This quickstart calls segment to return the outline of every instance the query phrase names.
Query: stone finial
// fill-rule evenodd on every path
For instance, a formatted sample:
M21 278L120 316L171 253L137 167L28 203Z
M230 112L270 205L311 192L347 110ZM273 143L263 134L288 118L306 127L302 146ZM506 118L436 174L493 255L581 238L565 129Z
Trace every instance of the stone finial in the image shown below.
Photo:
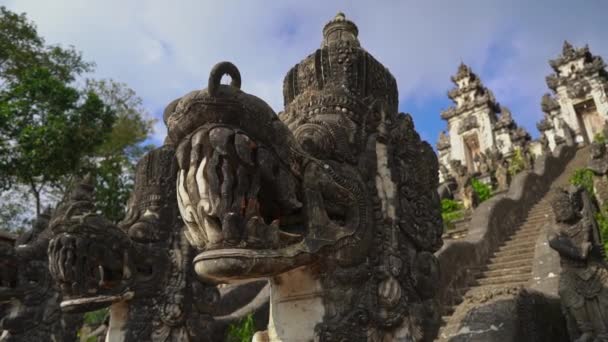
M323 29L323 39L322 46L327 46L332 43L338 41L349 41L356 44L358 47L359 43L357 38L358 34L358 29L356 25L351 21L347 19L344 13L340 12L331 20L327 23Z
M546 93L542 96L541 103L541 108L544 113L550 114L550 112L556 110L560 109L559 103L548 93Z
M572 45L566 39L563 44L562 53L565 56L570 54L574 52L575 51Z
M441 131L439 137L437 144L437 148L438 150L442 150L446 149L450 147L450 141L445 131Z
M457 81L467 77L474 76L474 75L471 70L471 68L462 62L461 62L458 68L457 73L453 76L451 78L454 83L458 82Z

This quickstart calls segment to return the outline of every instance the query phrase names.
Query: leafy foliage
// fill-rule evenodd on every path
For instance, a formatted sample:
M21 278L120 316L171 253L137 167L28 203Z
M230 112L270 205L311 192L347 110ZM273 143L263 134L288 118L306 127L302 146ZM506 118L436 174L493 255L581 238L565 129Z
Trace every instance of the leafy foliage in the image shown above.
M509 165L508 171L512 178L514 176L525 169L525 162L523 154L521 150L522 149L515 149L513 156L511 158Z
M608 205L604 205L604 206L600 212L596 214L596 220L598 224L598 228L599 228L602 241L604 250L607 256L608 254Z
M89 165L96 177L96 199L100 210L107 218L115 222L123 218L124 214L125 204L133 187L134 177L134 167L138 159L152 147L141 145L151 132L154 120L148 119L148 115L142 105L142 100L125 84L116 82L112 80L87 80L87 89L100 95L104 102L116 112L116 118L108 137L99 147L92 157Z
M255 332L255 328L254 324L253 315L249 314L244 318L236 324L229 325L226 342L247 342L251 341Z
M109 313L109 309L107 308L103 308L98 310L85 313L83 319L83 323L93 326L96 326L101 324Z
M92 71L93 64L82 60L81 54L72 47L66 48L46 44L43 38L38 35L35 25L26 18L25 14L16 14L0 6L0 191L8 189L26 189L36 202L36 214L41 211L41 202L61 198L75 177L91 171L97 176L96 193L100 209L110 220L117 221L122 218L126 201L133 184L134 163L150 148L142 145L152 129L154 121L149 119L140 99L135 92L124 84L109 80L88 80L82 89L76 88L73 81L86 72ZM11 214L19 216L23 214L22 208L10 203L0 203L0 226L15 227L16 221L10 218Z
M492 190L491 186L480 181L474 178L472 180L472 185L473 189L477 196L479 200L479 203L483 202L488 199L492 197Z
M595 197L595 193L593 185L593 173L590 169L584 168L579 169L575 170L570 179L570 183L576 186L580 186L584 188L588 193ZM608 256L608 203L605 203L598 213L595 216L600 232L601 237L604 249Z
M463 217L463 210L462 212L463 207L461 203L457 201L449 199L441 199L441 211L445 229L449 229L453 227L453 222Z
M597 133L594 137L593 141L595 142L604 143L605 145L606 141L606 137L601 133Z
M570 183L576 186L581 186L587 190L589 194L594 194L593 183L593 173L590 169L584 168L579 169L575 170L570 179Z
M36 213L41 212L40 193L44 186L57 182L67 174L78 168L83 157L97 148L105 139L115 119L113 111L103 103L96 93L88 91L80 91L72 86L72 82L80 73L91 70L92 64L83 61L79 53L72 48L66 49L56 46L47 46L42 38L38 36L35 27L23 14L17 15L0 6L0 114L0 188L6 190L16 183L28 185L36 200Z

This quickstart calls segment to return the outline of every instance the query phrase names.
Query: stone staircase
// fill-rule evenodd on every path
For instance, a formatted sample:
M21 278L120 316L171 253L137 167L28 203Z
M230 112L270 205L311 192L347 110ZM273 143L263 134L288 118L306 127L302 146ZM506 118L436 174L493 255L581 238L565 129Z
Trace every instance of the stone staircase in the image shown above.
M469 270L471 281L467 287L455 291L459 296L453 304L444 308L442 327L440 331L438 340L442 340L442 334L450 324L452 315L465 296L476 291L481 291L493 288L513 287L518 285L527 286L532 277L532 270L536 241L543 225L554 218L549 204L551 190L560 186L567 186L570 177L576 169L586 166L588 159L587 147L578 151L576 155L568 164L562 173L551 185L550 189L541 200L530 209L526 218L498 248L493 254L485 265L480 268Z
M471 218L470 212L462 218L453 222L454 226L445 232L442 236L443 240L456 239L460 239L466 237L469 227L469 225Z

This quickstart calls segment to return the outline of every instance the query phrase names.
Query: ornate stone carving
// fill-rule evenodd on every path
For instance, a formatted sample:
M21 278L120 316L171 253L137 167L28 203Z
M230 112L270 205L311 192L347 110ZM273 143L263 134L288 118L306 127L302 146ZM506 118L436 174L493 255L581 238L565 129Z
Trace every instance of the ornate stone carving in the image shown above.
M499 118L495 124L494 123L494 128L495 130L504 129L512 129L516 127L517 126L514 121L512 117L512 112L507 108L509 107L501 106L501 114Z
M64 296L61 306L66 312L81 312L110 306L110 321L107 338L112 341L213 341L211 308L218 301L219 295L215 287L200 283L194 276L192 264L193 251L185 238L183 225L178 212L175 186L177 171L174 148L168 144L148 153L137 165L134 191L129 199L126 217L120 224L114 225L96 212L93 200L93 189L88 180L81 183L57 209L51 222L51 228L54 234L49 246L50 272L62 289Z
M494 171L495 167L493 158L492 154L493 152L489 149L485 152L481 152L475 156L475 161L477 164L477 168L482 176L490 175Z
M0 244L0 303L8 303L7 313L1 321L0 341L7 342L77 341L77 332L82 322L81 316L61 313L60 306L61 297L59 291L55 288L48 270L48 262L46 251L50 234L48 227L51 210L47 210L34 221L32 229L18 238L14 246L7 244Z
M451 77L452 82L456 83L461 80L468 77L471 78L475 78L476 76L471 70L468 66L461 62L455 75Z
M235 66L224 61L212 69L207 90L193 92L171 103L167 109L168 136L178 143L178 199L181 214L188 227L188 240L200 253L195 259L196 272L201 279L226 282L262 277L271 278L271 323L267 332L259 332L254 340L286 341L297 340L337 341L430 340L437 331L439 318L433 299L438 280L438 264L432 253L441 246L442 226L437 189L438 162L430 146L420 139L414 128L411 116L398 113L397 83L387 69L359 46L356 26L340 14L324 27L324 38L321 48L292 68L287 74L284 84L285 111L277 117L265 102L240 90L240 74ZM232 85L222 85L218 82L225 73L232 78Z
M497 184L497 192L507 191L509 187L510 183L510 179L508 170L509 166L508 160L505 158L500 158L496 164L495 176Z
M590 57L589 49L587 45L581 48L575 49L568 41L564 41L562 52L561 56L554 60L550 60L549 63L555 71L559 71L559 67L567 63L581 58L585 58Z
M458 186L457 195L458 199L461 200L465 209L469 210L477 206L478 200L475 192L472 186L472 178L467 169L459 160L451 160L450 163L454 178Z
M548 237L550 246L560 254L561 270L559 285L559 294L566 313L573 323L569 327L570 338L574 341L602 341L608 339L608 271L606 266L600 234L594 216L595 210L590 197L583 189L567 191L563 189L559 189L554 196L551 204L556 220L554 227Z
M545 154L550 153L550 147L549 140L546 135L547 134L542 133L540 138L539 141L539 142L541 146L542 153Z
M551 119L546 115L545 115L542 120L537 123L537 129L541 132L542 132L553 129L555 127L554 126Z
M437 149L441 151L450 148L451 144L450 143L449 137L447 135L445 131L441 131L439 137L437 144Z
M606 152L606 145L602 142L593 142L590 151L590 159L588 167L594 174L593 181L595 195L601 207L608 201L608 155Z
M542 96L541 103L541 108L544 113L551 114L551 112L555 111L560 110L560 106L558 102L548 93L546 93Z
M575 82L568 82L567 87L568 85L567 93L569 97L574 99L577 98L584 98L589 94L591 90L591 86L588 81L584 80L579 80Z
M477 119L477 117L473 115L463 118L458 129L458 133L461 134L472 129L479 127Z
M523 145L527 145L531 138L530 134L522 127L518 127L516 128L510 132L511 139L514 145L523 146Z

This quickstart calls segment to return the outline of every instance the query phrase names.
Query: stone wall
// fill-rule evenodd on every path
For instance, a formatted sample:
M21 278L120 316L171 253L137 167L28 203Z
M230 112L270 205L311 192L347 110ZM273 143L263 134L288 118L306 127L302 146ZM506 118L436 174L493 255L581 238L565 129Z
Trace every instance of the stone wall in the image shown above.
M469 269L483 266L502 241L506 239L525 219L531 207L545 195L553 181L561 174L567 164L574 156L576 152L576 146L561 145L550 155L542 156L537 159L534 170L522 172L515 177L510 186L508 192L496 196L481 204L473 213L468 234L464 239L447 241L443 247L436 254L439 260L441 273L440 289L438 298L441 303L451 303L455 296L454 289L464 288L471 279Z
M540 341L569 342L566 322L562 314L559 297L547 296L543 293L520 287L508 287L479 292L467 297L454 314L458 318L456 323L445 328L438 341L461 342L479 341L490 342L533 342Z

